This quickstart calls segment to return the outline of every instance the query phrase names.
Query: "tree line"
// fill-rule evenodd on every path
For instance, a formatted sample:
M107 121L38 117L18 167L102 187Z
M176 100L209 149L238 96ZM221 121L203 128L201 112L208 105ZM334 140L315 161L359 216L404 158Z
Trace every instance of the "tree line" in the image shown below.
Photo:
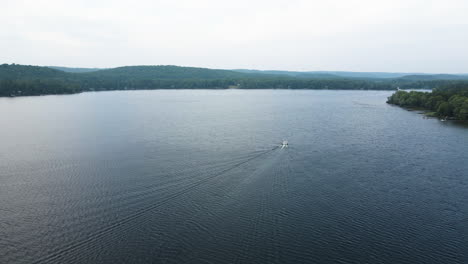
M399 87L403 89L430 89L444 85L453 84L454 81L446 80L409 80L402 78L388 79L328 77L324 78L298 78L290 76L255 73L245 73L226 70L218 70L188 67L170 66L131 66L77 73L62 71L46 67L20 65L14 64L1 64L0 69L0 96L15 96L61 94L69 94L90 91L159 89L225 89L229 88L250 89L329 89L352 90L395 90Z
M431 92L408 91L398 91L389 97L387 103L411 108L419 108L432 111L437 116L445 118L449 118L463 120L468 120L468 83L464 82L455 82L441 87L440 87Z
M0 96L15 96L36 95L59 94L69 94L90 91L129 90L154 89L225 89L229 88L248 89L317 89L362 90L394 90L396 85L389 82L381 82L362 80L336 79L311 79L310 80L281 78L265 79L246 78L228 79L157 79L151 80L100 78L83 78L79 79L57 78L49 78L45 79L12 79L0 80ZM418 87L408 84L412 88L425 88L428 86Z

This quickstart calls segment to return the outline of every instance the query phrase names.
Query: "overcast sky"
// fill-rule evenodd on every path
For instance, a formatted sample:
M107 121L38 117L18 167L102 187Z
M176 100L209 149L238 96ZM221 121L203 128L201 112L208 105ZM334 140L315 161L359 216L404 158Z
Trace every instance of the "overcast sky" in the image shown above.
M39 65L54 65L76 67L113 67L125 65L176 65L231 69L239 68L312 71L318 70L468 73L468 0L304 0L275 1L271 0L165 0L131 1L109 0L0 0L0 63L13 63Z

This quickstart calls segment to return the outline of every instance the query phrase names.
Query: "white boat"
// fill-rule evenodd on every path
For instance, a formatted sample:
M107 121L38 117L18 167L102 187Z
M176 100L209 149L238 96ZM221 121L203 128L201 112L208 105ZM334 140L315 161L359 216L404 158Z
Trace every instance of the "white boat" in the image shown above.
M284 140L283 141L281 147L282 148L288 147L288 141Z

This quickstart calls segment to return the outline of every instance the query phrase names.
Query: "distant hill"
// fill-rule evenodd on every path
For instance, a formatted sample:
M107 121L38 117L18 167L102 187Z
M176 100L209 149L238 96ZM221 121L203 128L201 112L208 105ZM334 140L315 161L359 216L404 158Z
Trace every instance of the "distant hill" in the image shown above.
M274 75L280 75L293 77L300 78L321 78L328 79L341 78L364 79L397 79L415 81L438 80L468 80L468 74L437 74L415 73L399 73L377 72L357 72L335 71L309 71L305 72L293 71L269 71L238 69L233 71L236 71L246 73L269 74Z
M468 80L468 75L462 75L442 74L436 74L428 75L430 74L426 75L407 75L400 78L400 79L411 80L415 81L418 80Z
M261 70L238 69L232 70L225 70L190 67L186 67L167 65L159 65L157 66L127 66L107 69L97 68L75 68L55 66L46 66L49 68L70 73L93 73L88 76L97 76L116 77L117 75L123 78L138 79L213 79L236 78L264 78L275 77L279 78L290 77L310 79L333 79L342 78L365 79L396 79L398 78L406 80L468 80L468 74L437 74L415 73L366 72L328 71L307 71L303 72L299 71Z
M333 79L337 78L341 78L343 77L335 74L324 72L306 72L286 71L268 70L264 71L258 70L236 69L237 70L232 70L234 71L243 73L254 74L262 74L279 76L286 77L307 78Z
M365 73L343 72L304 72L282 71L232 70L225 70L165 65L159 66L128 66L108 69L49 67L12 64L2 64L0 68L0 96L12 96L58 94L68 94L89 91L122 90L153 89L224 89L228 88L247 89L324 89L361 90L396 90L398 87L402 89L430 89L451 83L461 82L468 80L468 76L443 74L433 75L403 75L396 73ZM389 76L399 76L391 78Z
M10 64L0 64L0 79L27 79L50 78L62 78L66 76L64 72L46 67L34 66L26 65Z
M94 71L103 70L100 68L73 68L69 67L53 66L48 66L46 67L50 68L66 72L75 73L93 72Z
M220 70L203 68L172 66L168 65L166 66L128 66L83 73L82 76L108 78L131 79L133 80L138 79L152 80L159 79L220 79L239 78L260 77L254 73L254 75L228 70Z
M170 65L146 66L127 66L107 69L91 68L72 68L52 66L36 66L13 64L2 64L0 67L0 79L35 79L48 78L90 79L118 79L141 80L184 80L201 79L205 80L216 79L249 78L261 78L282 77L258 73L243 73L230 70L224 70L203 68L174 66Z
M334 74L342 77L353 78L378 78L385 79L396 78L415 73L400 73L380 72L356 72L336 71L329 71L325 73L327 73Z
M308 71L304 72L296 71L270 71L268 70L264 71L256 70L238 69L234 70L236 71L246 73L253 73L274 74L278 74L296 77L305 78L353 78L364 79L373 78L378 79L399 78L408 75L412 75L416 73L399 73L377 72L358 72L336 71Z

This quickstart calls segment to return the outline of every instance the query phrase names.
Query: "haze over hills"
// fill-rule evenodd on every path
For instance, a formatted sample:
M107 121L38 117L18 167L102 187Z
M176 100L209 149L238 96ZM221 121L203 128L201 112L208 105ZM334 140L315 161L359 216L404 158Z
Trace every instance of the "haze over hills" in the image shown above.
M467 80L468 78L468 76L467 75L463 75L443 74L430 74L432 75L426 74L428 75L406 75L400 78L410 80Z
M268 74L279 75L284 75L301 78L346 78L369 79L393 79L402 78L410 80L461 80L468 79L468 74L441 74L419 73L410 73L376 72L359 72L337 71L306 71L302 72L298 71L288 71L266 70L265 71L259 70L237 69L233 71L236 71L246 73Z
M351 78L366 79L370 78L375 79L381 79L402 78L410 80L461 80L468 79L468 74L441 74L419 73L389 72L362 72L340 71L293 71L271 70L238 69L225 69L221 70L209 69L215 71L225 71L223 72L230 71L258 75L272 75L285 77L308 78L323 78L327 79L334 78ZM101 70L108 70L119 69L116 71L110 71L113 73L119 72L126 75L132 72L140 75L145 67L179 67L173 69L178 69L182 68L187 69L198 69L198 72L191 72L198 77L204 78L202 69L206 69L207 68L184 67L170 65L166 66L156 65L158 66L126 66L114 68L77 68L57 66L45 66L50 68L72 73L81 73L101 71L104 74L110 74L105 72ZM181 71L174 70L173 74L180 74ZM156 70L155 70L156 78L160 73ZM212 77L216 76L218 74L208 74ZM233 76L237 76L235 74L229 73ZM223 76L223 74L217 76Z
M86 91L156 89L223 89L230 88L253 89L337 89L352 90L356 89L367 90L424 89L431 89L452 82L468 81L468 75L430 74L408 75L401 73L349 72L305 72L283 71L233 70L214 69L166 65L150 66L127 66L107 69L87 68L50 67L10 64L1 64L0 69L0 96L9 96L76 93Z
M46 67L62 71L67 72L78 73L91 72L106 69L104 68L75 68L71 67L53 66L46 66Z
M298 71L273 71L267 70L263 71L259 70L238 69L234 70L236 71L247 73L254 73L275 74L279 74L291 76L304 78L325 77L334 77L357 78L397 78L402 77L408 75L427 75L422 73L398 73L376 72L359 72L337 71L306 71L302 72Z

